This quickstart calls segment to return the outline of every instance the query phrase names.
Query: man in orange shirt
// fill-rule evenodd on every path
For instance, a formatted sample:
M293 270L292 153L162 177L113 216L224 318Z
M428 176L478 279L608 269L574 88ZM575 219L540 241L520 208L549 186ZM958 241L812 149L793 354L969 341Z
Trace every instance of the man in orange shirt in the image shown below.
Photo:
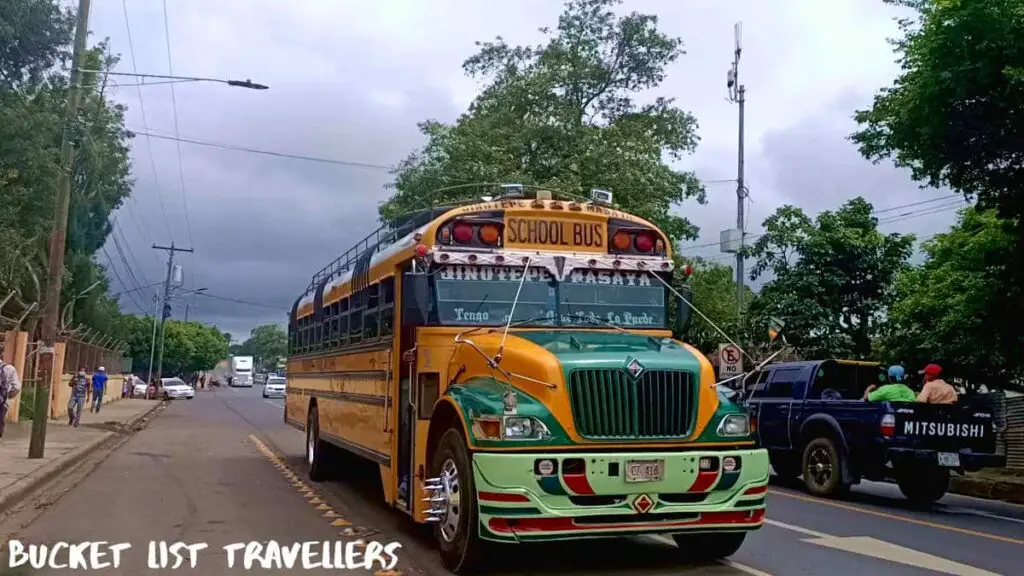
M922 389L917 398L918 402L937 404L955 404L958 398L958 395L955 389L949 384L940 378L942 368L938 365L933 363L927 365L920 373L924 375L924 384Z

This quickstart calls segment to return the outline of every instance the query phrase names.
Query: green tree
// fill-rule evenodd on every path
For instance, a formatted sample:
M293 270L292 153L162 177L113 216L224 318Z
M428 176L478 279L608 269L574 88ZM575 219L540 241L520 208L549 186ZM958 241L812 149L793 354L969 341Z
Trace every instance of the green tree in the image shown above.
M779 318L785 322L787 339L799 352L810 356L867 358L871 356L873 342L879 334L886 310L892 299L894 281L905 267L913 249L914 236L898 234L882 234L878 229L872 206L862 198L854 198L837 210L823 212L813 220L797 207L783 206L763 222L766 232L749 250L749 255L756 259L750 278L754 280L769 272L773 277L763 287L758 297L748 308L752 326L766 326L769 318Z
M712 322L733 339L742 339L743 334L737 320L736 283L734 279L735 275L731 267L704 258L685 258L676 256L675 284L687 283L693 291L693 303L707 319L702 318L699 314L693 313L689 329L684 336L684 340L708 355L717 354L718 346L725 341L720 333L708 321ZM747 306L757 296L748 287L745 291L744 301ZM688 265L691 273L689 277L685 277L685 270Z
M59 0L8 0L0 4L0 91L15 89L21 87L37 85L58 61L69 57L75 16L70 8L61 6Z
M254 355L265 370L275 368L279 359L287 356L287 335L279 324L267 324L252 329L249 341L251 344Z
M947 1L943 0L886 0L886 3L914 10L916 17L899 20L903 36L893 43L903 70L891 86L880 91L870 109L858 111L854 117L862 128L852 136L862 154L873 160L892 159L898 166L910 168L914 178L934 187L949 186L968 195L976 195L983 206L997 208L1002 217L1014 219L1024 215L1024 206L1019 191L1024 153L1024 118L1019 111L1024 109L1024 0Z
M1005 291L998 278L1002 262L1012 257L1015 241L1011 222L998 218L994 211L981 211L969 208L961 212L957 223L946 233L937 235L922 246L928 260L921 266L905 269L896 286L896 299L889 313L883 335L883 350L889 359L915 365L936 361L953 374L1004 388L1021 377L1023 351L1015 338L1006 338L1007 325L1019 322L1019 318L991 313L1005 301Z
M32 330L41 312L42 285L45 281L47 240L52 224L53 205L59 170L59 152L62 135L67 78L59 73L52 73L46 85L31 85L21 81L18 89L0 89L0 195L4 200L0 210L0 240L6 248L0 252L0 291L15 293L4 313L8 316L20 316L33 302L37 304L29 317L28 328ZM69 315L61 315L72 324L82 323L78 316L97 330L105 327L90 324L110 308L105 274L92 257L105 243L111 230L110 216L131 192L130 166L128 141L132 135L124 128L124 107L110 102L105 91L105 80L88 72L82 79L81 106L71 134L74 149L72 191L65 256L65 276L62 294L62 312L72 303ZM86 53L84 67L88 69L110 70L117 62L104 41ZM34 73L25 72L21 77L31 79Z
M695 238L697 228L687 219L671 212L671 208L689 197L704 202L704 190L693 173L675 169L664 160L677 160L694 150L698 141L694 116L674 106L670 98L657 98L647 105L634 102L635 94L657 87L664 79L666 67L683 53L681 39L668 36L657 30L657 16L633 12L619 18L611 9L619 0L568 0L555 29L542 28L549 40L536 46L509 46L502 38L479 44L479 52L462 63L467 74L486 83L468 111L452 125L430 120L419 125L428 143L402 163L396 172L396 194L379 208L385 221L419 208L461 196L457 191L437 192L443 188L477 182L519 182L577 194L592 188L611 189L620 207L653 221L674 239Z

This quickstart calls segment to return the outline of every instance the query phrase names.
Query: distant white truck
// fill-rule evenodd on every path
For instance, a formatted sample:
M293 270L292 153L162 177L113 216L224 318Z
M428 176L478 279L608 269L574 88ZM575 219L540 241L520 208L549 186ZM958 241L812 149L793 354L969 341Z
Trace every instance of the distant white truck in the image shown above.
M239 387L253 387L253 356L232 356L230 359L230 371L228 375L228 381L230 386Z

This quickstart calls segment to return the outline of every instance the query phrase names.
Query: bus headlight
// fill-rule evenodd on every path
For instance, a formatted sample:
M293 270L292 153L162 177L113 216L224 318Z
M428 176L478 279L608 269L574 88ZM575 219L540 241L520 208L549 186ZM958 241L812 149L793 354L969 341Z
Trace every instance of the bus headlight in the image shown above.
M717 429L717 434L722 437L735 437L748 436L750 432L749 420L747 414L729 414L723 417Z
M546 425L538 419L530 416L512 415L504 416L481 416L473 419L473 436L480 440L542 440L550 437L550 433Z

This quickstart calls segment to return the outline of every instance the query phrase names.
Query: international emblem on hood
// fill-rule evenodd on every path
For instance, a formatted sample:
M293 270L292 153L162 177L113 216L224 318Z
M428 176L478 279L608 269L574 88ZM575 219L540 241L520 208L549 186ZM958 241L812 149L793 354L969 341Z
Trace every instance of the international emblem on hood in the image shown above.
M627 361L626 368L627 372L635 379L638 378L645 368L636 358L631 358Z

